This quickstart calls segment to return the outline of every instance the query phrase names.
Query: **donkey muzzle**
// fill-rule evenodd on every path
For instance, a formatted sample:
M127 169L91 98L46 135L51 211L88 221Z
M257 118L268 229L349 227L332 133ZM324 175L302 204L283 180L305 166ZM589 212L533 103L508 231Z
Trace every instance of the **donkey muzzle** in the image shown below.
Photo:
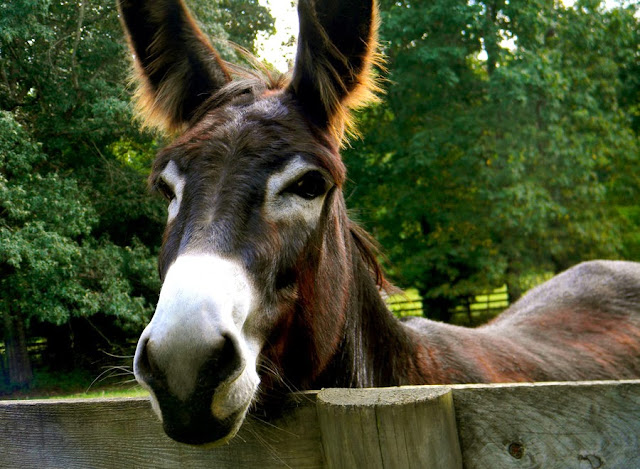
M139 346L140 350L136 355L135 366L137 379L153 393L163 423L163 427L168 436L183 443L196 444L207 443L225 438L235 427L241 409L235 409L218 416L213 411L213 403L217 392L226 392L224 388L235 382L245 369L236 340L230 334L221 334L211 347L208 356L197 370L183 369L183 377L168 376L168 371L175 373L179 370L164 365L156 358L159 354L153 351L162 345L143 337Z
M242 270L235 263L213 256L184 256L177 259L167 273L154 317L140 337L134 360L134 373L139 383L150 391L153 408L160 418L167 435L180 442L198 444L226 441L235 435L255 394L259 381L255 365L257 353L241 333L252 304L251 289Z

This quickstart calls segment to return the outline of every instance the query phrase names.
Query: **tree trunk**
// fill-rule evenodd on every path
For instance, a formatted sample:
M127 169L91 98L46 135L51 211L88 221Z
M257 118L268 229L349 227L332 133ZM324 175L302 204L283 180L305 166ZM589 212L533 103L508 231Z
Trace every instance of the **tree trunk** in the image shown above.
M23 317L19 314L12 314L9 308L8 302L4 300L4 336L7 364L6 368L8 376L8 383L11 388L22 388L27 386L31 383L33 376L30 359L28 353L24 322Z

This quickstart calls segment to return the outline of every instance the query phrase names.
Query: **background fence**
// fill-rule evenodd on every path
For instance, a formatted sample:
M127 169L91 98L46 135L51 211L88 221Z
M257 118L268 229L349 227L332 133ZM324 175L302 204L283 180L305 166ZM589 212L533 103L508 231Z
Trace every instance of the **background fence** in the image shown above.
M478 294L471 298L468 297L460 298L459 305L449 311L452 322L458 325L475 326L486 322L506 309L509 305L509 297L506 285L502 287L491 291ZM403 294L393 296L387 299L387 303L390 309L398 316L423 316L423 307L422 300L417 290L413 289L409 289Z
M376 389L329 389L292 396L291 407L280 420L267 423L250 417L230 444L206 450L179 444L167 439L145 399L29 401L0 401L0 466L8 468L234 468L367 468L501 469L506 468L582 469L607 468L631 469L640 467L640 380L603 382L485 385L426 386Z

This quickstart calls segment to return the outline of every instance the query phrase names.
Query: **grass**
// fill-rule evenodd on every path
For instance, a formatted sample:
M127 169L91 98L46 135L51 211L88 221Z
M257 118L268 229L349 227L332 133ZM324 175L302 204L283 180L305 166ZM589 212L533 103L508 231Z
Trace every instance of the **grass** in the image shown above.
M138 385L130 389L124 389L112 388L91 390L87 392L47 396L46 398L66 399L77 398L85 398L89 399L94 398L120 398L141 397L145 397L149 395L149 393Z
M0 386L0 399L41 399L64 398L104 398L127 397L141 397L149 394L133 381L131 377L101 380L97 379L94 373L83 370L75 370L68 372L53 371L44 369L35 369L33 383L27 389L12 390Z

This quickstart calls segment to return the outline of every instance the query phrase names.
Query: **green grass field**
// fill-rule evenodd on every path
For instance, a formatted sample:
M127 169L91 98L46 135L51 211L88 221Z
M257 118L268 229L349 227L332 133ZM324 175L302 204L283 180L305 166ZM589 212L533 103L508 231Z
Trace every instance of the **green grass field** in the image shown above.
M66 392L48 389L34 388L27 390L18 391L0 397L0 399L11 400L53 399L92 398L115 398L138 397L146 397L149 393L141 387L131 385L128 387L108 387L96 389L91 389L83 391L72 391Z
M114 388L91 390L85 392L48 396L45 398L113 398L136 397L145 397L149 395L147 391L137 385L136 387L122 389Z
M0 399L41 399L64 398L102 398L125 397L139 397L148 395L148 392L143 389L134 381L132 376L119 377L115 379L102 379L88 371L78 370L67 372L57 372L35 369L34 374L34 379L29 389L13 390L0 388Z

